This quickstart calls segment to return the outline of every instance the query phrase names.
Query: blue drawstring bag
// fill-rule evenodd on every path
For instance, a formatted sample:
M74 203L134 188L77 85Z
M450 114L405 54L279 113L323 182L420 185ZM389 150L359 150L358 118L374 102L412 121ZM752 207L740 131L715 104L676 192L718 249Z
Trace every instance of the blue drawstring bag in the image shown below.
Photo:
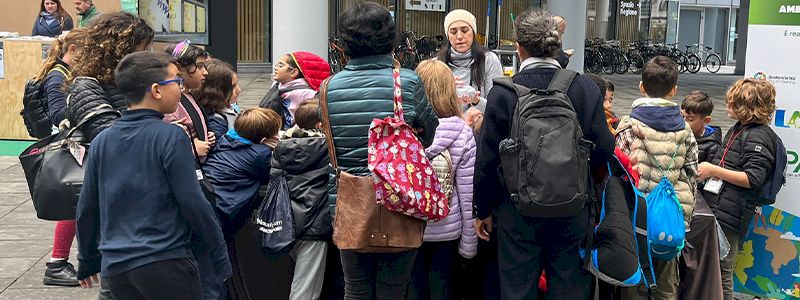
M658 185L646 196L647 210L647 226L648 238L653 256L658 259L668 261L678 257L682 250L685 244L685 234L686 230L683 211L674 189L673 185L669 180L664 170L653 156L653 162L658 168L662 175L662 178ZM671 168L681 144L679 142L667 169Z

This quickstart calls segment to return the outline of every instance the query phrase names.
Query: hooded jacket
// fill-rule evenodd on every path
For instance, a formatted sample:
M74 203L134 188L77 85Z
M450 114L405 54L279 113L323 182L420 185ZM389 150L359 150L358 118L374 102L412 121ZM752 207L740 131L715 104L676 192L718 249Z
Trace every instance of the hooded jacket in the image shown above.
M309 131L301 129L295 126L286 131L274 150L271 161L271 177L284 176L288 185L292 208L296 237L300 240L328 240L332 232L332 220L328 200L328 175L330 171L327 144L324 135L318 131Z
M633 167L638 169L640 177L637 188L646 195L652 191L659 183L662 176L666 176L673 185L683 211L685 226L689 227L695 203L696 182L698 162L698 148L697 143L691 130L681 115L679 106L672 101L656 98L641 98L634 101L631 116L622 119L618 128L617 138L617 146L634 161ZM660 168L664 171L662 175Z
M434 241L447 241L460 239L459 248L459 254L466 258L471 258L476 255L478 239L474 229L474 218L472 214L473 184L474 169L476 154L476 142L471 129L462 118L455 116L440 119L432 145L426 149L427 158L433 158L445 150L448 150L451 156L452 166L451 173L454 179L454 189L449 202L450 210L448 216L437 222L428 224L425 230L423 240L427 242Z
M217 142L216 150L211 153L202 168L214 188L214 192L217 200L216 207L224 232L228 235L235 233L251 215L252 211L258 204L255 198L260 185L268 183L270 169L269 162L273 151L266 145L252 143L242 138L238 138L230 132L221 137Z
M68 88L68 92L67 115L71 124L76 124L100 106L106 104L121 112L127 110L127 104L120 90L115 86L108 85L103 87L95 78L85 77L76 77ZM119 117L119 115L110 113L100 115L83 125L82 132L87 142L89 142L98 134L105 129L111 126Z
M722 136L722 131L720 127L714 126L706 126L705 129L704 135L700 137L696 137L697 142L699 150L698 155L698 162L711 162L718 150L721 144Z

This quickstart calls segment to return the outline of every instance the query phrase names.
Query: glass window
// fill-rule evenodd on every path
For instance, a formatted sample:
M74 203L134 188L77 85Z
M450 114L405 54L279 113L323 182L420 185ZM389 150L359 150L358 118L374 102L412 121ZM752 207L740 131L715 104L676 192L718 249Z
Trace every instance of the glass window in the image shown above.
M202 44L208 44L207 25L207 0L121 0L121 7L125 10L139 15L156 33L155 40L165 42L178 42L184 39L188 39L195 43Z

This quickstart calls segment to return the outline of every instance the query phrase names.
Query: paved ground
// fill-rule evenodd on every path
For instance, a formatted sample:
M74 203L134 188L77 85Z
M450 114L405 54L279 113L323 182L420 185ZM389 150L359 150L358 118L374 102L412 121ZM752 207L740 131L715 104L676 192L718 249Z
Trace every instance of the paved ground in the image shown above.
M85 290L74 288L48 287L41 284L46 261L51 256L54 222L37 220L23 174L16 157L0 157L0 300L15 299L96 299L97 290ZM724 116L724 93L728 86L739 77L730 75L687 74L679 77L679 94L683 95L690 90L701 89L711 94L717 107L714 114L715 124L728 128L733 123ZM239 78L243 91L240 97L241 107L251 107L256 105L269 88L270 74L242 74ZM620 116L629 113L631 102L638 97L638 85L639 77L635 75L618 75L607 77L615 83L617 92L615 103L615 109ZM71 262L76 262L75 256L76 252L73 247Z

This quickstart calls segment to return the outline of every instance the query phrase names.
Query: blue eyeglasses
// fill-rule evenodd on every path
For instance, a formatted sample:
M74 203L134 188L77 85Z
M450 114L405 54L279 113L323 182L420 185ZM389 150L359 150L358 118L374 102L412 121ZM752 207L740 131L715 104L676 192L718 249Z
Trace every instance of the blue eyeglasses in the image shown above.
M184 79L181 77L175 77L177 78L170 80L166 80L155 83L158 85L167 85L174 82L178 84L179 88L183 89L184 86L183 85ZM151 87L147 89L149 91L153 88Z

